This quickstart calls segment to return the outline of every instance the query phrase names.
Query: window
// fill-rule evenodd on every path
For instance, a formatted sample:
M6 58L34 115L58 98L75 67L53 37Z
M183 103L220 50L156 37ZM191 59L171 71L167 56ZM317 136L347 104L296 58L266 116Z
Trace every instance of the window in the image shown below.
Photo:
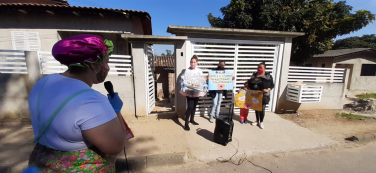
M376 76L376 64L362 64L361 72L361 76Z
M12 43L14 51L15 50L37 51L41 50L40 49L40 43L39 32L20 31L11 31Z
M322 64L322 67L325 67L325 64Z

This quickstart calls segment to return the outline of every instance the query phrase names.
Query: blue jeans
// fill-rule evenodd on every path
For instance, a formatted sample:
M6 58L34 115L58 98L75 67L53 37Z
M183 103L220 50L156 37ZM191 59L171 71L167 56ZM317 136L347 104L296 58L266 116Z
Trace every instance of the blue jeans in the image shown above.
M223 93L216 93L216 95L214 99L212 99L212 107L210 113L210 118L213 118L214 115L214 113L217 118L218 116L220 111L222 98Z

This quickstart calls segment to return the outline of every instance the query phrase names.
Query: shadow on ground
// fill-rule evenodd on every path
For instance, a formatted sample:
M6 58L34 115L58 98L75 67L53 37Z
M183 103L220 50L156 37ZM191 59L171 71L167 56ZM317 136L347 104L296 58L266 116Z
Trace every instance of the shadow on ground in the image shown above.
M33 134L32 128L30 123L1 123L0 126L0 167L11 167L13 172L20 172L27 167L29 156L34 147L33 140L34 135Z
M213 137L214 133L206 129L203 129L199 128L196 133L200 136L212 142L214 142Z

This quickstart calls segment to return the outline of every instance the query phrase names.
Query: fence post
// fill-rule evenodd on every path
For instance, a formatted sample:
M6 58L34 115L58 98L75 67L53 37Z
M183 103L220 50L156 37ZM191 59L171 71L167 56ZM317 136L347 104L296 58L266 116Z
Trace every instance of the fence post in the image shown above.
M41 73L39 60L38 53L37 51L25 51L25 56L27 71L28 78L28 82L29 88L28 86L29 91L31 90L34 85L38 80L42 78L42 74Z
M343 99L347 94L347 93L350 88L348 90L347 88L350 75L349 77L349 75L350 69L348 68L346 68L344 72L343 79L344 87L343 92L344 90Z

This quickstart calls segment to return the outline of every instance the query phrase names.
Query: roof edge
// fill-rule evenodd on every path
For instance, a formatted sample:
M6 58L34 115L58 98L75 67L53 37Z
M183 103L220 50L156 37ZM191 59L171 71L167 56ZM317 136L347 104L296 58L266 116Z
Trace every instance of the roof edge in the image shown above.
M245 29L229 28L225 28L205 27L185 26L169 25L167 31L168 32L172 34L183 33L191 33L202 32L223 33L236 34L240 34L245 35L243 34L254 35L265 35L282 36L286 36L295 37L305 35L305 33L301 32L288 32L282 31L262 30Z
M126 40L130 42L143 42L151 44L159 44L157 43L165 44L174 43L184 41L188 39L188 37L186 36L168 36L150 35L145 35L127 34L122 34L121 37Z
M353 52L350 52L338 55L326 55L326 56L324 55L328 52L326 52L322 54L318 54L313 56L313 58L335 58L348 55L359 53L371 51L376 51L376 49L370 48L366 49ZM340 50L342 49L338 49L336 50Z

